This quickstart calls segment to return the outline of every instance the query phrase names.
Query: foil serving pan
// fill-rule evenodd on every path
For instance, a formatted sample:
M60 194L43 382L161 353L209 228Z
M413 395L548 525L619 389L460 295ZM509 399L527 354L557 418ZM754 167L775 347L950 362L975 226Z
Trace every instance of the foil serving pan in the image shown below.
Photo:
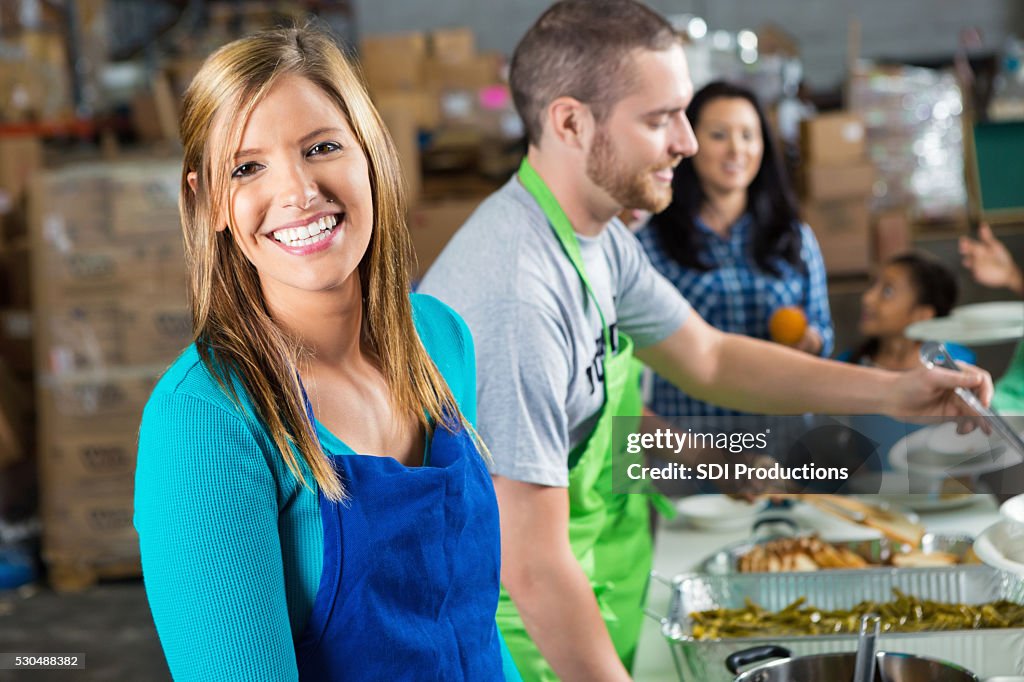
M723 608L743 608L748 598L766 609L779 610L801 597L821 609L845 609L865 600L889 601L894 587L918 598L969 604L977 604L1004 599L1024 604L1024 577L1002 572L980 565L961 565L937 568L892 568L833 570L793 573L757 573L722 575L684 573L669 579L653 571L649 582L647 614L659 622L662 634L671 650L680 681L689 682L733 682L734 677L723 665L728 654L755 646L775 643L789 649L794 656L856 651L857 634L747 637L700 640L693 636L692 612ZM982 678L999 675L1024 675L1024 628L931 631L881 634L877 649L937 658L964 666Z

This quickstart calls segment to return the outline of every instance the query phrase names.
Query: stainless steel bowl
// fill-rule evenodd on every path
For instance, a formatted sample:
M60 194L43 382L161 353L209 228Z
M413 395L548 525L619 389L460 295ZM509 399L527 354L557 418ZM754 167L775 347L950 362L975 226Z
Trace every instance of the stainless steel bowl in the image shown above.
M848 682L853 680L856 652L789 657L789 651L782 647L766 646L737 652L728 657L726 665L734 674L742 667L760 661L777 659L736 675L735 682ZM968 670L951 663L904 653L880 652L876 654L876 667L875 682L978 682L978 677Z

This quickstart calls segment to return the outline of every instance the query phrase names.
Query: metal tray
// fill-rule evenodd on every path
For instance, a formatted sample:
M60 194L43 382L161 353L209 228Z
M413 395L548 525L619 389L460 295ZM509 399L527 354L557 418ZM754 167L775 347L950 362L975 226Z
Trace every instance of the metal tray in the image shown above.
M740 575L738 568L740 558L757 546L776 539L809 536L808 532L794 535L781 534L750 538L727 546L715 552L699 564L699 571L715 575ZM909 551L910 547L890 540L884 537L853 540L824 540L835 546L846 548L873 564L883 564L856 570L862 571L891 570L891 566L886 565L894 555ZM957 535L926 533L918 549L925 553L940 552L952 554L962 563L978 562L970 556L970 551L973 545L973 538L967 535ZM837 569L821 569L831 572Z
M857 635L756 637L698 640L692 636L691 612L719 608L741 608L748 597L768 610L779 610L800 597L823 609L848 608L865 599L884 601L890 599L893 586L919 598L975 604L1004 599L1024 604L1024 576L1000 572L985 566L963 565L944 568L834 570L802 573L711 575L700 573L683 573L670 580L652 571L647 604L662 603L664 612L647 609L648 614L660 622L661 630L670 647L680 679L686 682L733 682L734 676L723 666L726 657L735 651L764 644L780 644L796 655L855 651ZM959 664L983 678L998 675L1024 675L1024 628L881 634L878 643L879 650L908 653L937 658ZM661 587L667 587L670 592L666 600Z

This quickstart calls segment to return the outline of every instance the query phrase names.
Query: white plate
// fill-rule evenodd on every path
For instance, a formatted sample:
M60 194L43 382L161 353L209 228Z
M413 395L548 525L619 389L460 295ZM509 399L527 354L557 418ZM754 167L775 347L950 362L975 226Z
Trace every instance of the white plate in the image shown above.
M945 464L947 456L951 461L991 453L1003 444L999 435L988 436L980 428L966 434L957 434L957 424L951 421L927 427L928 435L926 446L927 450L936 456L930 461L938 460Z
M955 423L949 422L916 430L896 442L889 451L888 458L893 469L910 473L912 477L940 479L982 475L994 471L998 471L1020 463L1020 455L998 442L998 436L980 437L992 444L992 448L986 452L977 450L979 440L955 435ZM963 452L958 452L951 446L943 447L944 452L937 452L932 444L936 438L943 435L953 443L962 438Z
M684 497L676 503L676 508L684 521L696 528L707 530L739 529L752 523L756 517L768 504L767 500L759 500L752 503L734 499L724 495L703 494Z
M904 334L907 338L924 341L937 341L955 343L966 345L982 345L995 344L1018 340L1024 336L1024 321L1011 322L1001 325L984 324L978 325L959 317L941 317L914 323L906 327Z
M1024 524L1004 519L986 528L975 541L973 549L976 555L985 563L998 569L1024 575Z
M961 319L968 325L976 327L1005 327L1017 325L1024 325L1024 302L1018 301L1005 301L1001 302L982 303L966 305L955 308L950 315L955 319Z
M1024 525L1024 494L1020 494L1003 502L999 510L1001 515L1006 518Z

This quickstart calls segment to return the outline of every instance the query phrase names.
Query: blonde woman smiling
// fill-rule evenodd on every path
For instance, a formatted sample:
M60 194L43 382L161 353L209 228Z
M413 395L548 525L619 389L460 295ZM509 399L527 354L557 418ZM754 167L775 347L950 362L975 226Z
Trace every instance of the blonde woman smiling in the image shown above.
M401 679L502 680L504 650L494 622L499 590L499 535L496 499L475 433L475 375L472 339L462 319L434 298L408 294L409 245L398 160L392 143L353 68L327 35L304 28L261 33L226 45L208 59L185 94L181 124L184 152L181 210L190 278L195 341L168 370L151 395L141 425L136 491L136 514L147 593L171 672L178 680L372 680Z

